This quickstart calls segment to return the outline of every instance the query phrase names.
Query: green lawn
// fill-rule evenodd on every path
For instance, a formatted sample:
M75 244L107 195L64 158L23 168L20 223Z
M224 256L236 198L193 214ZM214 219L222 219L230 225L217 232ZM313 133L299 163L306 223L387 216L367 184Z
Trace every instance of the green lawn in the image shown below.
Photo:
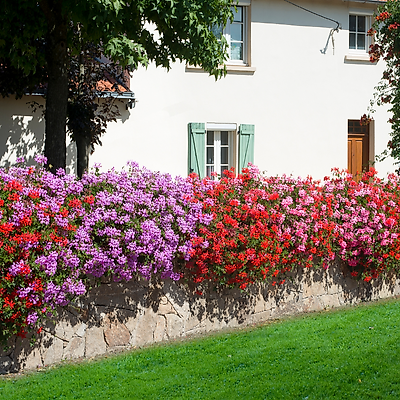
M7 377L0 378L0 399L185 399L400 399L400 300L393 300L340 310L308 315L271 323L260 327L162 346L157 346L105 359L62 366L16 379Z

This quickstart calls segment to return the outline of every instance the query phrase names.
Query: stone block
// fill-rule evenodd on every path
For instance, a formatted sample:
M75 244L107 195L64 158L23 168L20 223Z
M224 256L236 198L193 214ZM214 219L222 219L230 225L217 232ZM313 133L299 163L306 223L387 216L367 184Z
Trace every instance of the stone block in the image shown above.
M313 296L317 296L321 295L325 293L325 288L323 282L312 282L312 284L311 285L307 284L304 285L303 290L303 298L305 298Z
M85 333L87 326L85 323L81 323L78 327L75 332L75 335L79 337L84 337L85 335Z
M264 310L265 312L266 303L262 297L258 296L255 299L255 304L252 310L252 311L254 314L263 312Z
M85 339L80 337L73 337L67 344L64 349L63 354L63 359L73 359L80 358L84 357L85 353Z
M161 315L172 314L177 314L177 312L169 300L166 296L162 296L158 307L157 313Z
M272 318L279 318L284 316L297 314L301 312L302 308L303 307L297 303L299 302L293 301L286 303L284 302L280 302L278 306L272 310L271 315Z
M336 308L341 306L340 301L338 295L327 295L329 294L321 296L319 298L324 309L325 308Z
M131 334L137 329L139 319L142 314L143 316L143 312L142 310L139 314L135 314L135 316L129 316L124 319L124 323L128 330Z
M40 353L40 342L37 342L36 346L32 347L30 344L31 334L28 334L27 338L22 339L21 337L17 337L15 346L15 350L13 354L13 358L15 362L16 367L20 369L35 369L39 366L43 365Z
M22 368L23 369L30 370L38 368L43 366L43 364L41 356L40 351L38 348L34 348L31 352L23 353L19 355L18 359L18 363Z
M153 334L153 338L154 342L159 342L169 338L168 334L167 333L167 316L162 315L158 315L156 318L156 323Z
M139 316L138 321L137 327L136 331L134 344L140 346L145 344L152 343L154 337L154 333L160 316L153 312L151 308L145 310L143 314Z
M121 346L125 346L129 344L130 340L130 333L128 329L127 329L125 325L116 320L116 321L112 322L109 326L104 329L104 337L106 342L109 347Z
M205 320L204 331L207 332L211 332L221 330L227 328L228 325L225 319L223 318L214 318L212 319L208 318Z
M107 345L106 344L104 335L104 331L103 327L97 326L90 326L86 331L85 355L88 358L103 354L106 352Z
M204 319L200 321L198 320L197 316L195 316L189 315L188 317L187 315L183 322L184 324L183 332L183 336L185 335L192 334L199 331L200 330L204 329L205 325Z
M41 357L45 366L53 364L62 360L63 354L64 343L61 339L49 333L45 333L41 340Z
M308 312L319 311L323 310L324 309L324 305L322 301L321 300L320 296L315 296L307 298L305 302L306 306L303 307L303 310Z
M271 310L267 310L261 312L255 313L252 315L251 316L248 322L250 323L248 324L258 324L267 321L271 319Z
M190 305L193 300L194 296L198 297L192 293L185 288L181 286L177 283L172 281L167 281L163 288L163 294L168 300L177 314L182 315L186 314L186 313L190 312Z
M170 314L166 315L166 329L167 337L170 338L174 338L181 337L183 334L184 330L184 326L182 318L174 314Z
M65 313L59 321L57 325L58 325L58 331L61 335L62 333L62 338L66 341L70 341L75 334L77 330L81 327L81 323L78 318L73 315L70 313Z

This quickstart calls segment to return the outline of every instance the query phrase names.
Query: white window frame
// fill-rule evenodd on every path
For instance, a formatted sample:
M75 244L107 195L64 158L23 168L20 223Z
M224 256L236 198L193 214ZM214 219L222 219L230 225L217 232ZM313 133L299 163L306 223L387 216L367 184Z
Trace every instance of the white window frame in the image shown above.
M256 69L251 63L251 0L240 0L237 2L232 2L237 6L242 7L243 13L243 22L244 26L243 37L243 60L230 60L230 48L229 46L228 51L229 59L225 61L225 65L227 72L249 74L255 74ZM195 66L188 64L186 66L186 71L191 71L202 70L201 66ZM230 21L228 21L228 26L222 33L230 46L230 37L225 36L229 34L229 27ZM214 33L217 34L218 30L219 29L215 29ZM220 34L222 29L219 28Z
M247 65L247 7L238 5L236 8L238 10L240 9L242 13L242 22L228 21L227 25L223 33L228 43L229 48L228 52L229 58L227 62L230 64ZM236 60L231 58L231 51L232 43L236 43L242 43L242 59ZM242 25L242 41L236 41L232 40L231 29L232 25ZM232 7L233 13L235 8Z
M206 123L206 148L205 155L206 159L205 166L205 175L212 179L218 179L215 177L211 176L211 172L215 172L222 177L221 170L222 163L221 162L221 147L228 147L228 164L224 170L228 170L233 167L237 170L237 161L238 157L237 154L238 144L237 125L230 123ZM208 156L207 148L214 148L214 163L209 163ZM222 145L221 140L221 132L228 132L228 145ZM208 144L208 132L214 132L214 139L212 144ZM210 170L213 166L213 171Z
M250 50L250 29L251 25L250 10L250 1L239 1L238 4L235 4L237 9L241 8L242 14L242 22L237 22L228 20L226 27L223 29L222 34L226 40L228 44L228 53L229 57L225 64L228 66L239 66L237 67L249 66L251 65ZM231 58L231 43L236 41L231 41L231 25L239 24L243 25L242 29L243 35L242 40L240 41L243 45L242 52L242 60L235 60ZM234 6L232 6L232 10L234 13Z
M349 53L358 54L368 54L369 48L372 43L372 37L367 35L368 30L371 28L373 15L372 11L360 11L356 10L354 11L350 11L349 14L349 25L348 29L349 35L349 40L348 49ZM350 16L363 17L365 17L365 49L350 49L350 33L355 33L357 34L357 30L356 32L350 31ZM356 47L357 45L357 36L356 37Z

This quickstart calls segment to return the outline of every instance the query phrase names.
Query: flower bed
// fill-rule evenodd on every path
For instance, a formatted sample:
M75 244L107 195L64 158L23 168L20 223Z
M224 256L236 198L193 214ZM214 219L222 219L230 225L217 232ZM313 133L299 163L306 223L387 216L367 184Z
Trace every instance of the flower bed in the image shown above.
M323 185L309 178L304 180L285 176L264 178L253 165L237 177L230 171L226 171L224 177L218 181L201 181L195 176L191 177L195 190L195 197L204 204L205 211L213 215L212 224L199 226L199 237L193 240L194 248L191 259L187 264L187 270L195 282L212 281L219 285L238 286L243 289L251 282L270 279L274 283L284 283L284 274L299 264L305 267L318 266L327 267L336 255L351 266L351 276L369 281L386 271L398 268L399 253L399 178L393 175L385 182L376 177L376 170L370 169L358 183L347 172L334 169L332 178L325 177Z
M148 279L155 274L163 278L179 279L180 274L173 269L173 262L178 259L188 260L192 245L190 240L196 236L196 226L200 223L206 223L211 219L202 213L202 203L193 202L192 186L186 179L176 178L142 169L132 162L126 172L111 171L101 175L98 171L85 175L81 181L61 171L54 175L41 168L14 167L8 171L0 170L1 239L0 244L0 338L4 341L14 333L25 337L27 330L38 330L42 320L47 317L54 317L57 306L64 306L86 292L89 282L109 275L115 281L128 280L138 274ZM38 157L37 161L45 161Z
M5 341L14 334L24 336L28 330L38 331L45 317L54 318L57 306L64 306L85 293L93 282L107 276L116 281L126 281L137 277L180 280L194 283L198 295L204 290L203 285L210 282L219 287L240 287L243 291L251 283L263 281L284 285L285 274L297 266L327 268L336 255L348 264L354 278L369 281L390 270L397 272L399 257L399 181L397 176L390 176L383 182L372 168L357 182L348 174L335 170L331 178L326 177L322 184L311 179L295 179L291 177L265 177L252 165L237 176L230 170L219 180L200 179L194 175L184 178L175 178L141 168L131 162L126 171L101 173L96 169L79 180L60 171L54 175L41 168L25 167L21 164L6 171L0 169L0 340ZM44 157L38 157L37 162L45 163Z

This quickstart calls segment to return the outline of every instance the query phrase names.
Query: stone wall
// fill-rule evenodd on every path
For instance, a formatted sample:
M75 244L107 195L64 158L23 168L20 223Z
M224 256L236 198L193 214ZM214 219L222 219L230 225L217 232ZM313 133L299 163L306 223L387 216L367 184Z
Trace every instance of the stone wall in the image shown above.
M212 289L200 296L189 288L171 281L158 284L152 284L146 281L123 283L105 283L94 289L76 305L60 310L60 314L55 324L47 323L34 346L30 346L29 337L25 339L17 338L10 340L10 350L0 352L0 372L4 373L36 368L70 359L89 358L110 352L207 332L248 325L299 313L314 311L399 295L400 291L400 281L394 277L376 281L372 283L358 282L351 278L342 265L335 263L328 270L318 269L299 269L288 276L285 283L281 286L263 285L253 285L247 294L236 290L217 292Z

